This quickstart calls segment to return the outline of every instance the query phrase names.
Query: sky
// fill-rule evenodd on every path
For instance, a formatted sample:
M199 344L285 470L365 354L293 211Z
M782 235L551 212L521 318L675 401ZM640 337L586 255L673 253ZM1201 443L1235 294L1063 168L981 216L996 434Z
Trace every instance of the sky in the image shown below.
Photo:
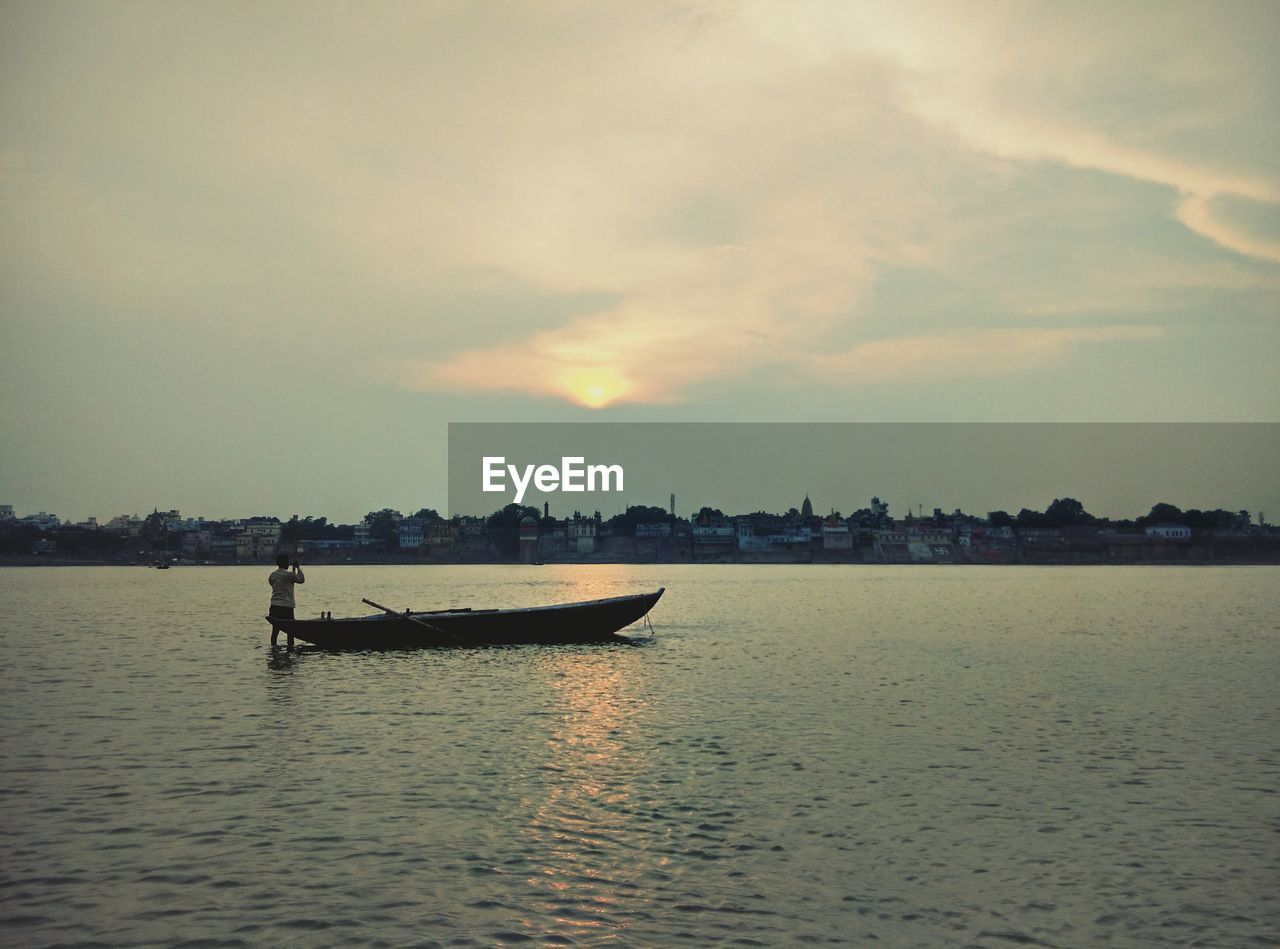
M346 521L378 507L446 506L448 422L506 421L1280 421L1280 7L1273 3L426 3L10 3L0 7L0 502L75 518L174 508L202 517L312 513Z
M704 505L732 514L802 509L805 496L818 514L870 509L873 496L884 502L893 516L960 510L968 514L1045 509L1054 498L1075 497L1096 518L1130 519L1148 513L1156 502L1191 510L1247 510L1255 522L1275 523L1280 504L1280 423L605 423L522 423L457 423L449 425L449 515L487 513L512 502L547 510L556 518L597 511L607 518L634 505L657 507L693 519Z

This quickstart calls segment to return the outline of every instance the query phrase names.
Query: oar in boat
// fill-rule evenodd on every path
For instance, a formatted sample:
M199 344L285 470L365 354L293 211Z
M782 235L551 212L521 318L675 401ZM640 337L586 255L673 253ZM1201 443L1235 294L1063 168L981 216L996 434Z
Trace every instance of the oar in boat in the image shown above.
M412 615L408 611L401 613L366 598L362 598L362 602L393 616L415 623L437 634L445 636L462 645L470 645L464 638L447 630L442 629Z

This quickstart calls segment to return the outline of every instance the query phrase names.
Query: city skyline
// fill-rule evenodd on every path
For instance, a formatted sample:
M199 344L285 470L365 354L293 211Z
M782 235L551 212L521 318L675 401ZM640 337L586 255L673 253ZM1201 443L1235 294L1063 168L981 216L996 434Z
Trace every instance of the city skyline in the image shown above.
M938 508L981 515L994 510L1038 510L1056 498L1076 498L1096 516L1123 520L1140 516L1154 503L1168 503L1184 509L1280 511L1280 423L1185 424L1001 423L464 423L449 425L447 490L396 498L377 498L361 509L243 504L226 510L152 499L140 505L61 509L2 501L0 511L56 514L69 523L162 511L197 511L207 521L308 514L350 525L370 511L435 509L443 515L484 516L512 501L540 509L548 501L560 517L577 510L617 514L632 506L667 507L669 498L680 498L677 515L712 507L739 513L788 510L804 494L821 510L859 510L873 495L889 502L894 513ZM607 490L566 493L541 489L531 476L535 462L583 458L628 472ZM520 461L527 483L519 501L514 481L504 479L502 492L484 490L486 457L504 451Z
M892 516L888 503L873 497L868 506L846 515L816 513L807 495L799 507L782 512L731 513L707 507L685 518L676 514L674 496L668 508L638 507L608 518L599 511L562 518L514 503L485 516L457 515L447 520L429 509L406 515L389 509L371 512L355 525L332 524L323 517L253 517L231 521L204 521L173 511L154 511L145 518L120 516L105 524L58 525L56 517L39 514L13 521L11 505L0 505L0 555L8 565L57 562L77 564L264 564L284 555L327 564L378 563L710 563L1079 564L1169 563L1252 564L1278 562L1280 531L1244 510L1187 510L1159 502L1146 515L1122 520L1094 517L1078 499L1060 498L1040 510L992 511L986 517L956 510Z
M1109 5L882 3L443 4L384 7L89 3L73 7L17 2L0 8L0 196L0 312L7 344L0 350L0 496L21 508L103 516L160 505L207 512L321 510L346 518L389 502L445 503L447 424L462 421L1275 422L1280 419L1280 125L1280 14L1273 3Z

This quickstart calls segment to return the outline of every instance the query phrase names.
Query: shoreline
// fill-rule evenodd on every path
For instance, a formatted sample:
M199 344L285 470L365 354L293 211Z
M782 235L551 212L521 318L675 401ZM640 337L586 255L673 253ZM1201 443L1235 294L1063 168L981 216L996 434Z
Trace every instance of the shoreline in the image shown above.
M405 566L441 567L484 566L538 567L543 566L686 566L855 566L878 567L997 567L1098 566L1102 567L1157 566L1232 567L1237 566L1280 566L1280 559L1217 558L1213 559L1147 559L1133 560L1041 559L1000 561L966 560L894 562L874 560L765 560L697 560L556 559L537 563L526 563L516 560L475 559L446 561L401 558L397 559L315 560L305 562L304 567ZM158 569L154 564L97 559L18 557L0 557L0 568L119 567ZM274 562L172 562L169 568L214 568L237 567L272 568Z

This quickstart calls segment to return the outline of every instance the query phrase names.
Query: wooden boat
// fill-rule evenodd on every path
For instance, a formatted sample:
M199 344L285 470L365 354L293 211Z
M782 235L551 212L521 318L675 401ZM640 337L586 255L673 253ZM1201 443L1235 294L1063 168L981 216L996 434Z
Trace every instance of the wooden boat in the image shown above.
M645 616L666 590L660 587L656 592L538 607L511 609L454 609L437 611L400 613L391 611L361 617L269 620L292 637L325 649L387 649L450 646L586 643L624 641L614 634Z

